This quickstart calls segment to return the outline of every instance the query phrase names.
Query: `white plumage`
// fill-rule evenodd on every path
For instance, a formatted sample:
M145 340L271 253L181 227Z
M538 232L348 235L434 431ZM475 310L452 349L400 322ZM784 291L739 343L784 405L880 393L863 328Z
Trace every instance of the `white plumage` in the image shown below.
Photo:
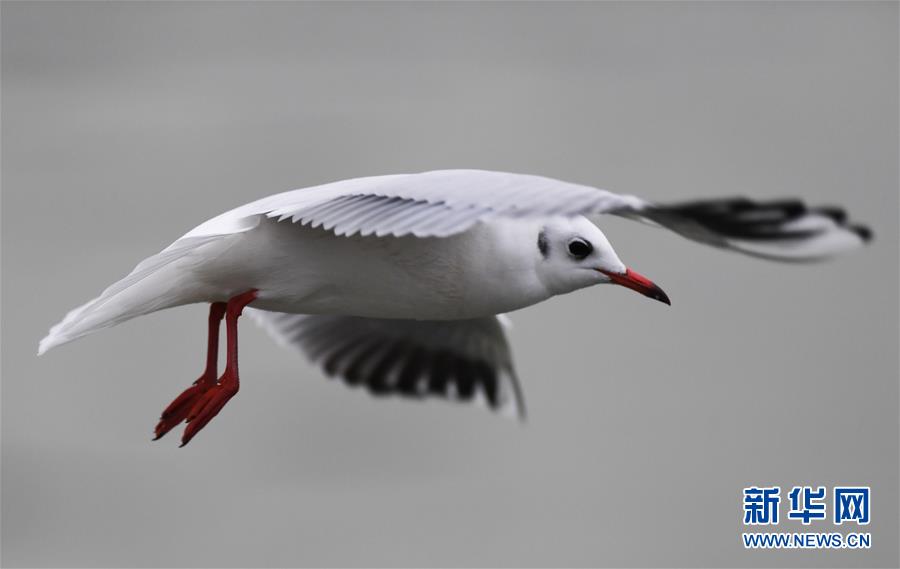
M506 343L495 316L592 284L615 282L667 302L665 294L649 281L626 269L601 231L584 216L608 213L662 226L693 240L757 256L788 261L813 260L856 247L868 240L869 230L848 224L844 212L835 208L808 209L798 200L758 203L739 198L663 205L590 187L537 176L475 170L444 171L358 178L278 194L241 206L199 225L158 254L141 262L131 273L90 302L72 311L40 342L39 353L92 332L156 310L196 302L224 302L247 291L256 291L251 304L256 317L277 337L302 349L330 372L378 393L398 393L414 397L432 394L468 399L486 396L492 408L514 401L522 408ZM466 343L477 337L484 339L480 349ZM439 355L453 361L435 363Z
M400 236L411 234L417 237L444 237L465 231L479 221L499 217L529 217L568 216L610 212L622 209L638 210L648 205L637 197L620 195L594 188L537 176L478 170L446 170L421 173L356 178L273 195L227 212L200 225L185 236L220 235L244 231L253 226L248 220L260 215L327 229L341 236L353 235Z

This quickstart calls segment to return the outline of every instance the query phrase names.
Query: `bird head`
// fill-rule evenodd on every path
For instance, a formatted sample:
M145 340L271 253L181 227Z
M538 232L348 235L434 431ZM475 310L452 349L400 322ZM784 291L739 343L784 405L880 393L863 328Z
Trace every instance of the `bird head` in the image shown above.
M537 242L540 259L538 263L538 272L542 279L556 295L596 284L612 283L625 287L666 304L670 304L669 298L662 289L650 280L627 266L622 262L601 230L584 216L567 218L556 218L543 225L537 237Z

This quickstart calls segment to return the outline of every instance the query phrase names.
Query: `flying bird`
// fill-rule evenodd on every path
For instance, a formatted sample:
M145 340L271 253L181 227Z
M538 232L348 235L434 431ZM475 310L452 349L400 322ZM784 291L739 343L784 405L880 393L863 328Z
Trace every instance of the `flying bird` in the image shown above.
M595 284L617 284L669 305L669 298L658 285L623 263L602 231L586 216L607 213L663 227L694 241L763 258L785 261L815 260L858 247L872 238L867 228L849 223L843 210L833 207L809 208L797 200L759 202L735 197L658 205L637 197L533 175L474 170L441 171L356 178L277 194L239 207L200 224L159 253L140 262L132 272L87 303L69 312L40 343L38 353L144 314L191 303L209 303L207 364L201 376L164 410L154 432L157 439L184 421L183 447L238 393L238 319L244 310L280 343L301 350L330 376L338 376L351 386L365 386L371 394L481 402L492 410L524 415L524 402L505 335L505 313ZM220 376L217 371L219 328L224 319L226 330L226 367Z

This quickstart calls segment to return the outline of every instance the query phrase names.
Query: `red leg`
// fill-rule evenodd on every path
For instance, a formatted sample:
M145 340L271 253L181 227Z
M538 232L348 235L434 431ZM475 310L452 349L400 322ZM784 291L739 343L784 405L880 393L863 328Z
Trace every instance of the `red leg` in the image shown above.
M218 414L224 405L239 391L237 321L242 312L243 308L257 298L257 290L253 289L230 299L227 304L225 317L226 323L227 349L226 368L218 382L203 393L191 409L186 419L188 423L182 438L181 447L185 445Z
M204 393L215 385L217 376L218 345L220 324L226 312L226 302L215 302L210 305L208 324L208 344L206 368L203 373L192 385L171 402L161 415L160 420L155 429L155 436L154 440L158 440L173 428L186 419L190 411Z

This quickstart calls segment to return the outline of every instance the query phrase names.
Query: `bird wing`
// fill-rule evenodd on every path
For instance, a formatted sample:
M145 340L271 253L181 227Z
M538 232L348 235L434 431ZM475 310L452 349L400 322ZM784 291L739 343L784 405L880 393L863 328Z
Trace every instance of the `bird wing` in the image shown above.
M504 330L503 316L454 321L393 320L331 315L301 315L266 311L249 308L244 312L258 323L281 345L298 349L331 377L338 377L351 387L364 386L371 394L379 396L395 395L415 399L436 397L466 402L481 402L492 410L524 418L525 408Z
M445 237L466 231L476 223L498 217L541 217L585 215L609 213L668 228L687 238L718 247L778 260L804 260L820 258L860 246L871 237L866 228L848 223L845 213L839 208L808 208L799 200L759 202L741 198L718 199L658 205L637 197L538 176L477 170L444 170L420 173L358 178L277 194L240 207L210 220L191 231L185 237L231 234L253 228L263 216L326 229L338 235Z
M342 236L361 235L394 236L443 237L463 232L479 221L496 216L521 217L571 216L591 212L601 213L632 203L637 206L637 199L589 187L537 176L477 170L444 170L419 173L356 178L273 195L230 211L199 226L186 235L191 236L239 232L250 228L245 219L262 216L323 228Z
M867 227L849 223L845 211L837 207L807 207L802 201L794 199L766 201L756 201L744 198L720 198L662 205L647 203L638 208L625 208L611 212L617 215L665 227L689 239L720 248L732 250L753 256L780 261L809 261L821 259L859 247L872 239L872 233Z

